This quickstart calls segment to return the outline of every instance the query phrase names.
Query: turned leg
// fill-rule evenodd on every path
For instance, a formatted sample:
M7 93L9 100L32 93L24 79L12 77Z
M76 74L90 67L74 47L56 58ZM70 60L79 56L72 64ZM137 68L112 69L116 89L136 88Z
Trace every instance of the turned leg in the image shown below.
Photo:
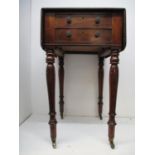
M104 66L104 58L103 57L99 57L99 62L98 77L98 84L99 94L98 109L99 118L102 119L102 114L103 100L102 102L103 96L103 87L104 73L103 64Z
M111 63L110 71L109 76L109 82L110 98L109 115L109 119L108 123L109 129L109 139L110 145L112 149L115 147L113 140L114 138L115 129L116 121L115 123L115 118L116 112L115 114L116 104L117 93L118 79L118 64L119 60L118 55L119 55L118 51L113 51L111 55L110 63Z
M55 108L55 70L54 63L55 57L53 53L51 53L47 52L46 63L47 61L47 67L46 71L47 83L48 92L49 104L49 111L50 121L49 119L50 131L51 137L53 148L56 148L56 124L57 122L55 116L56 115Z
M64 86L64 66L63 68L64 62L64 56L60 56L62 57L59 57L59 85L60 97L59 95L60 99L59 103L60 105L60 115L63 120L64 105L64 99L63 101L64 95L63 96Z

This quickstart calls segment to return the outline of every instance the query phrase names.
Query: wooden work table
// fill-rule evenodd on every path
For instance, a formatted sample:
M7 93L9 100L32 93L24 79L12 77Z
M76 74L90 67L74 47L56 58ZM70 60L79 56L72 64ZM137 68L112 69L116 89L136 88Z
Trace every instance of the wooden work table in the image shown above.
M106 9L105 8L95 9L63 9L43 8L41 11L41 45L43 49L46 53L46 59L47 67L46 71L48 92L49 102L49 112L50 118L49 122L52 142L54 149L56 146L56 128L57 120L56 122L55 101L55 65L54 67L55 58L58 57L59 61L59 72L60 102L60 115L63 119L64 105L64 66L64 54L97 54L99 62L98 73L98 113L100 119L102 119L102 111L103 101L102 102L104 71L103 67L105 58L110 57L110 64L111 64L109 76L110 103L109 104L109 119L108 123L109 129L109 140L111 148L114 148L114 141L113 143L116 122L115 121L115 114L117 93L118 79L118 74L119 53L125 48L126 42L126 13L125 9L121 8L115 9L110 8Z

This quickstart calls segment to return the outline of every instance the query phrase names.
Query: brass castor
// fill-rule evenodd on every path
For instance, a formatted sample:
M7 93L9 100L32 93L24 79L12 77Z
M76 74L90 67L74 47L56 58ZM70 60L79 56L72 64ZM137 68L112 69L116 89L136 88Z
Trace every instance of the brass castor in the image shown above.
M108 141L110 142L110 145L113 150L115 147L115 145L113 141L112 140Z
M53 148L56 149L56 142L54 140L52 143Z

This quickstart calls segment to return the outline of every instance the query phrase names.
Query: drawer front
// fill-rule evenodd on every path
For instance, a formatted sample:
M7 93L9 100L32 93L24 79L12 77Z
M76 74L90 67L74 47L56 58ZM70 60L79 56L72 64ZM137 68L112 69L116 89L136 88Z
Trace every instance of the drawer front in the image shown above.
M56 29L55 32L55 37L56 43L64 43L62 44L68 43L66 44L72 43L89 44L98 44L111 43L112 41L112 30L110 29Z
M56 15L56 21L55 26L58 27L100 27L111 28L112 26L112 20L111 15Z

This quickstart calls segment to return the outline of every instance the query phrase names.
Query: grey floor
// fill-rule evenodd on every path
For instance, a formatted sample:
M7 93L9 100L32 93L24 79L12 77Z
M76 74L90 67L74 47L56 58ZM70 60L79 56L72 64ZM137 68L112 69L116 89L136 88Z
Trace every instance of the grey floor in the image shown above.
M20 127L20 155L53 155L51 154L58 155L84 155L88 154L97 155L134 155L135 150L134 137L134 119L130 118L116 118L117 124L116 128L115 143L116 147L113 151L109 145L107 136L108 134L107 122L107 118L104 118L102 121L97 118L85 117L65 117L63 121L58 118L57 131L57 149L53 149L50 141L48 121L48 116L42 115L33 115L23 123Z

